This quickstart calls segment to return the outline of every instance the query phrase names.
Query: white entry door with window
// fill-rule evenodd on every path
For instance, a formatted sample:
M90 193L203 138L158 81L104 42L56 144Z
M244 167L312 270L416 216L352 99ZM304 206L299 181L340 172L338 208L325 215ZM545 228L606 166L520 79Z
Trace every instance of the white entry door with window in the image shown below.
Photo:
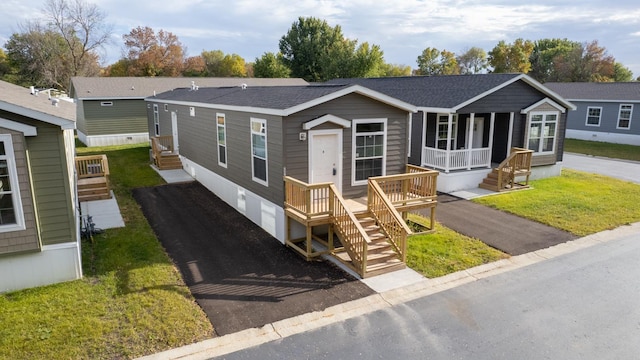
M178 136L178 132L177 113L174 111L172 111L171 114L172 132L174 152L178 152L179 150Z
M342 189L342 129L336 129L334 130L321 130L309 131L309 183L333 182L340 192Z
M476 117L474 120L474 126L472 136L472 145L473 149L478 149L483 147L484 127L484 118L480 117Z

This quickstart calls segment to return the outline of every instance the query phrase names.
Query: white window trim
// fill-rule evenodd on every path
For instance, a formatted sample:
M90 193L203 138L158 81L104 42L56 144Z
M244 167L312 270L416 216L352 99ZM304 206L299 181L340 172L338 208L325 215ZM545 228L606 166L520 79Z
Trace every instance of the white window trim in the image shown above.
M0 225L0 233L25 230L25 226L24 213L21 200L19 183L12 140L12 136L9 134L0 134L0 141L4 143L5 151L6 155L0 157L0 159L6 160L8 168L10 181L12 185L12 189L10 195L12 198L16 221L15 224ZM6 197L8 194L4 194Z
M619 108L617 121L616 125L616 129L629 130L631 129L631 124L633 112L633 104L620 104ZM620 124L622 108L624 106L630 106L628 123L628 127L621 127Z
M218 165L222 167L227 168L228 158L227 143L226 128L226 117L224 113L216 113L216 139L217 149ZM225 160L223 163L220 159L220 148L221 146L225 148ZM223 134L225 141L225 145L220 145L219 141L220 137L220 128L222 128ZM218 117L222 117L224 120L224 124L221 126L218 122Z
M602 107L592 106L588 106L587 108L585 122L585 126L594 127L600 127L602 118L602 113L603 109ZM598 124L589 124L588 121L590 116L589 113L590 109L599 109L600 112L598 118Z
M373 118L371 119L354 119L352 123L352 135L351 146L352 150L351 163L351 185L354 186L368 185L368 179L356 181L356 149L357 125L363 123L382 123L384 130L382 131L383 139L382 171L381 177L386 175L387 142L387 133L388 129L387 124L387 118ZM369 134L380 134L378 133L366 133Z
M267 124L266 119L250 118L250 140L251 146L250 150L251 160L251 166L252 180L263 185L268 186L269 171L268 170L268 159L267 128ZM253 134L263 135L265 140L265 170L266 180L261 179L256 177L254 171L254 158L256 157L253 153ZM258 122L262 124L265 130L264 134L253 131L253 126L252 126L254 122Z
M438 143L441 139L439 137L439 128L441 123L448 126L448 122L449 114L445 113L438 113L436 117L436 130L435 149L446 150L438 148ZM450 133L452 137L450 143L450 150L457 150L457 143L458 121L458 115L453 113L452 122L452 128ZM445 117L444 121L441 121L441 117ZM448 140L445 137L444 141Z
M544 126L547 122L547 115L556 115L555 125L555 131L553 139L553 146L551 151L534 151L532 155L536 156L553 154L556 152L556 148L558 137L560 121L560 112L552 111L533 111L528 114L527 119L526 136L526 140L525 149L529 149L529 145L531 125L531 118L536 115L543 115L543 119L541 123L541 129L539 149L540 149L543 143L544 133Z
M153 112L154 128L155 136L159 136L160 132L159 115L158 106L157 104L153 104Z

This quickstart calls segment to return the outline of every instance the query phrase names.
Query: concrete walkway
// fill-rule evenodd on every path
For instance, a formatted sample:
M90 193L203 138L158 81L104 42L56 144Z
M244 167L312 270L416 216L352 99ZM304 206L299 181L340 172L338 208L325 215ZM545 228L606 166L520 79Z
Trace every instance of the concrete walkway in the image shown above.
M571 153L564 153L563 158L563 167L591 173L604 175L640 184L640 162L607 158Z

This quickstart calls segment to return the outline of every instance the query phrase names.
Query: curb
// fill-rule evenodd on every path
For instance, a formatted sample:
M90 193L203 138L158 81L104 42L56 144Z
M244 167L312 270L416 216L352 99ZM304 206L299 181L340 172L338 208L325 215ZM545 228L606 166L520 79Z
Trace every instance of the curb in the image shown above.
M266 325L261 328L253 328L139 358L140 360L181 359L208 359L308 331L366 314L408 302L462 285L521 268L630 235L640 233L640 222L604 231L550 247L449 274L438 278L426 279L413 284L330 307L322 311L313 312L282 320Z

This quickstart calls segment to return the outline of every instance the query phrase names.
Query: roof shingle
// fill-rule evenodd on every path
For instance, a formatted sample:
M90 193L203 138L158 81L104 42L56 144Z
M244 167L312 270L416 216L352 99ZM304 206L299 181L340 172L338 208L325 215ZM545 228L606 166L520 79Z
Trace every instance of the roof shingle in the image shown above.
M544 84L548 88L569 100L597 100L620 101L640 101L640 82L549 82Z

